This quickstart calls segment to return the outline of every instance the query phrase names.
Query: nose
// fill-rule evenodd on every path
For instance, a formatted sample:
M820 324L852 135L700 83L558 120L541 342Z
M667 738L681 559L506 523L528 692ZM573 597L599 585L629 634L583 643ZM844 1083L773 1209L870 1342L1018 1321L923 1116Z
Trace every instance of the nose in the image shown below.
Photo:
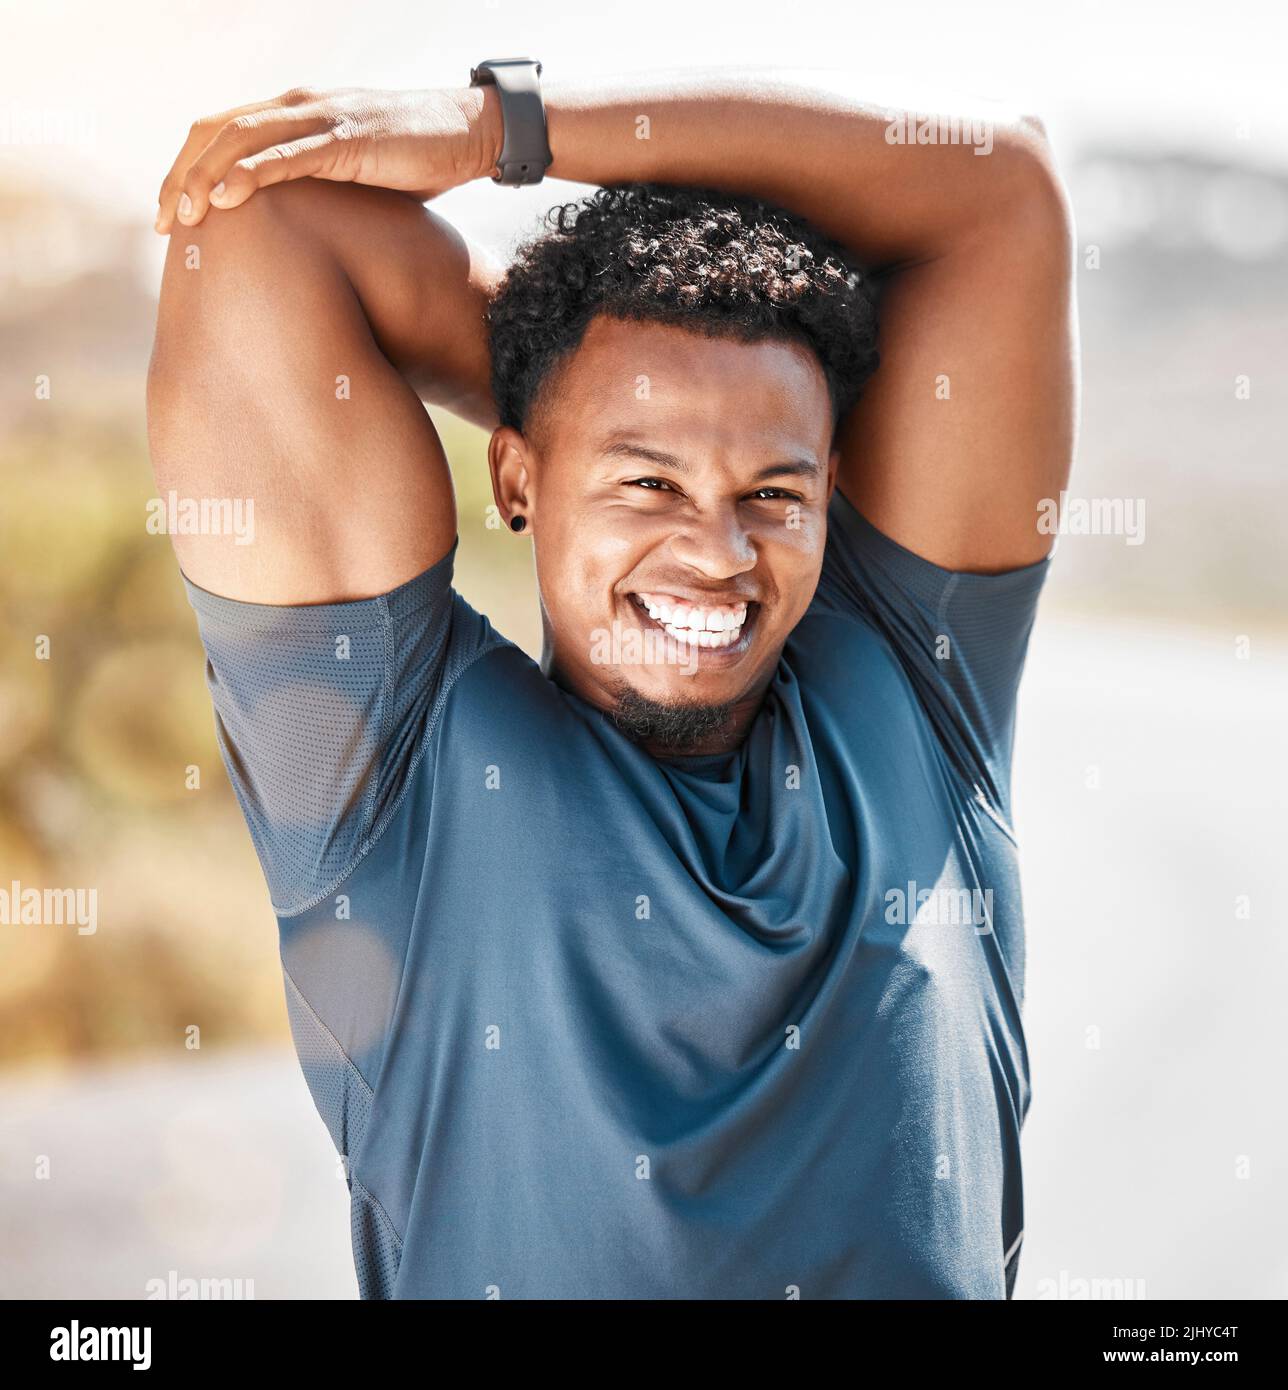
M715 513L707 511L691 516L680 522L670 541L669 549L678 563L710 579L726 580L750 571L757 563L757 553L746 528L740 521L735 507L726 507Z

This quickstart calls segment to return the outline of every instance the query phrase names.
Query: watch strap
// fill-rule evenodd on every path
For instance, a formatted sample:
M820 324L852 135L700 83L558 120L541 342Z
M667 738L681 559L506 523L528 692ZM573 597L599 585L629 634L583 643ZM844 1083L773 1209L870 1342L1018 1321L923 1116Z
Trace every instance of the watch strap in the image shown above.
M496 85L502 111L503 142L493 180L507 187L541 183L553 158L548 145L546 117L539 81L542 65L539 61L523 58L485 60L471 70L471 86Z

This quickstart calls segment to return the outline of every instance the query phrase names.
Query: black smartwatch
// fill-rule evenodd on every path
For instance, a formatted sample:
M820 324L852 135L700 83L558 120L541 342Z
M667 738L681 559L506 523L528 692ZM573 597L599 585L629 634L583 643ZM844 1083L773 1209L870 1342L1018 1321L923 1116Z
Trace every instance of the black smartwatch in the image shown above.
M539 82L542 66L540 62L524 58L483 60L471 70L471 86L495 84L499 95L503 124L503 144L497 166L492 175L493 180L507 186L519 186L540 183L553 158L548 146L546 118Z

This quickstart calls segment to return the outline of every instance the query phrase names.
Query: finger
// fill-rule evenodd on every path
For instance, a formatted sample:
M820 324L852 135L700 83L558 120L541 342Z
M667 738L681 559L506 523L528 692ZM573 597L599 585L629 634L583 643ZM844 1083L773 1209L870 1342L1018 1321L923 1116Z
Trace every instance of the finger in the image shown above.
M312 88L296 87L272 99L238 106L195 122L184 145L162 185L158 198L157 231L167 233L175 220L177 206L183 194L183 184L187 171L195 160L225 126L241 117L254 115L269 110L312 104L322 99L322 93Z
M240 116L256 113L280 105L279 99L232 108L228 111L200 119L193 123L183 146L162 183L158 196L158 211L155 223L156 230L162 234L169 233L175 219L176 208L183 191L183 179L189 167L226 124Z
M197 226L210 208L212 189L224 184L225 177L237 162L271 150L284 148L320 130L323 117L306 107L291 111L275 109L239 116L224 127L192 164L183 179L182 192L178 205L178 218L184 225ZM214 201L217 207L230 206L217 196Z
M222 191L213 198L213 206L222 209L233 208L243 203L259 189L270 185L307 177L344 178L336 168L335 149L337 143L331 131L325 130L290 143L278 145L238 161L228 172L223 181Z

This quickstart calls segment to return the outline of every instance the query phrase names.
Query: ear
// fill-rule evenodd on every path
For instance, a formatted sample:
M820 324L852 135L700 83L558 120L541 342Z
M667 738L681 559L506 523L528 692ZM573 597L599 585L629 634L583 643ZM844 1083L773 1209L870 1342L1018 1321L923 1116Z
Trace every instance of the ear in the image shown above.
M526 534L531 534L534 522L533 509L535 497L532 481L533 477L531 445L521 433L507 425L494 430L489 443L488 460L495 502L507 526L516 515L523 515L527 523Z

